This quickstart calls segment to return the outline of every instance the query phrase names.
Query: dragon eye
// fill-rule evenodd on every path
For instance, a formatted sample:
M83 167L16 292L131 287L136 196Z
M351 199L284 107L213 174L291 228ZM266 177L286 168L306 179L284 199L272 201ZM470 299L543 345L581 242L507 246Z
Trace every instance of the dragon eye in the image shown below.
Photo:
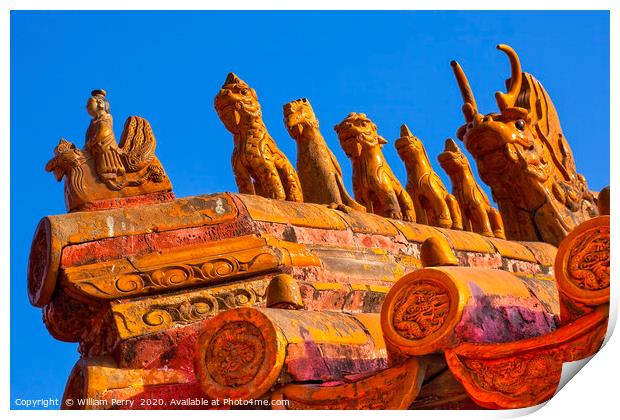
M523 131L525 128L526 124L524 120L522 119L520 119L515 122L515 126L518 130Z
M242 95L246 95L248 93L248 89L242 89L241 92Z

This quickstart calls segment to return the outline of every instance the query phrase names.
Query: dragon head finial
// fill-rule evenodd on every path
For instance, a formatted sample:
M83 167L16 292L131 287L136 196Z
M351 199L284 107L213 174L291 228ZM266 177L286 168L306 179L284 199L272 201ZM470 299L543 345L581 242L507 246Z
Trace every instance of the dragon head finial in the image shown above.
M577 174L572 154L562 130L555 108L542 84L531 75L523 72L516 51L507 45L501 44L496 47L508 56L511 68L511 76L506 82L507 92L496 92L495 96L500 111L483 115L478 109L472 90L462 69L456 61L450 62L463 100L462 110L466 123L457 130L457 137L463 141L467 149L475 158L481 178L490 186L507 221L508 238L518 240L543 240L557 244L575 225L588 218L592 206L585 180Z

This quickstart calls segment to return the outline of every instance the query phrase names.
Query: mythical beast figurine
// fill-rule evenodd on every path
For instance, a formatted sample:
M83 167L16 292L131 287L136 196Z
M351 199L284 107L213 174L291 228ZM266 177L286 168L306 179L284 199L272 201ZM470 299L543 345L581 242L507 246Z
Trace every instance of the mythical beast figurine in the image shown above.
M352 162L353 176L353 187L355 199L367 208L367 210L381 216L415 222L416 216L414 205L409 195L392 172L381 151L382 145L388 142L378 134L376 125L364 114L350 113L343 121L334 127L343 149Z
M457 137L464 141L466 148L474 156L482 180L490 186L505 224L508 240L543 241L556 245L576 226L597 214L594 199L583 176L577 173L571 150L563 134L558 116L548 94L538 80L528 73L522 73L520 62L514 50L506 45L498 45L498 49L506 53L510 60L512 74L507 83L508 93L496 92L496 99L501 113L483 115L478 111L471 88L460 66L455 61L451 62L464 102L462 109L466 122L457 132Z
M302 187L305 202L348 207L361 211L365 211L365 207L356 202L348 193L343 181L341 168L336 158L327 145L319 129L319 123L309 102L305 97L288 103L283 106L284 114L284 123L291 137L297 141L298 150L297 159L297 171Z
M146 119L136 116L130 116L126 121L119 146L114 135L109 103L104 90L93 90L86 106L87 112L93 117L86 133L85 147L82 151L66 139L61 139L54 151L55 156L46 164L46 171L53 172L58 182L66 176L65 195L67 210L91 210L114 207L126 202L129 197L142 196L140 200L132 199L143 203L173 200L171 184L155 154L156 141L149 123Z
M452 139L447 139L445 143L445 150L438 157L439 163L449 176L452 183L452 192L459 204L462 214L465 229L487 236L505 239L503 223L500 213L492 207L487 196L475 179L468 160Z
M255 91L233 73L229 73L221 89L215 98L214 104L217 113L227 130L233 134L234 146L232 157L232 164L236 182L240 193L260 195L267 198L303 202L303 195L299 179L293 167L284 154L278 149L274 140L269 134L263 121L259 102Z
M399 155L405 164L408 176L406 187L407 191L413 200L418 221L433 226L462 230L463 226L461 212L456 198L447 191L440 178L435 172L432 167L425 149L421 141L413 135L407 126L403 124L400 131L400 138L394 143Z

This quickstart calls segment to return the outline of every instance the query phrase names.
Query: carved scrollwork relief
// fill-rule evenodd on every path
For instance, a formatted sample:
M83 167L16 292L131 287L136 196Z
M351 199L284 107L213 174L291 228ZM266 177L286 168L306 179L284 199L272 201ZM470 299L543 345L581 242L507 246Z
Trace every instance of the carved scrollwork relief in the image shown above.
M121 338L126 338L159 331L176 326L186 325L206 319L215 315L221 311L241 307L248 307L263 304L265 297L267 280L255 282L218 287L169 296L139 299L132 301L112 304L112 309L118 331Z
M190 299L177 305L153 305L150 310L141 317L146 325L153 327L161 326L163 324L176 324L185 325L203 319L208 316L216 313L218 307L217 302L212 296L205 296L205 297Z
M562 369L562 362L557 354L531 354L526 356L495 360L484 361L472 359L462 359L461 361L470 374L472 380L482 389L491 393L495 392L509 395L516 400L544 401L552 396L559 382ZM532 386L533 382L537 385Z
M115 282L116 289L122 293L156 290L196 282L207 282L249 271L255 262L263 256L272 256L268 253L264 252L254 256L250 261L243 261L234 257L224 258L217 258L203 263L195 264L181 264L138 274L121 275Z
M237 251L233 254L201 258L199 262L173 264L153 269L144 268L136 273L135 265L130 265L121 259L118 264L105 263L104 274L93 277L81 274L87 270L82 266L65 270L66 281L74 292L100 299L109 299L149 294L166 290L204 285L251 274L257 274L278 267L280 263L279 256L268 247L259 247ZM118 273L122 264L126 267L125 272ZM179 259L188 258L181 254Z

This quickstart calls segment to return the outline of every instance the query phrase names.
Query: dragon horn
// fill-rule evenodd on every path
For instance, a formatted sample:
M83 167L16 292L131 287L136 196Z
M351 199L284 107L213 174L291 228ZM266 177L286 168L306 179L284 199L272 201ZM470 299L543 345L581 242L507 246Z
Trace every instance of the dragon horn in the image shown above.
M472 91L468 81L461 67L454 59L451 63L452 68L464 102L463 107L463 112L465 119L467 123L473 121L473 117L478 113L476 102Z
M495 96L499 107L502 112L507 108L513 107L515 104L522 85L522 72L519 59L515 51L508 45L501 44L497 45L497 49L503 51L509 58L511 66L511 77L509 80L509 91L505 94L501 92L496 92Z

